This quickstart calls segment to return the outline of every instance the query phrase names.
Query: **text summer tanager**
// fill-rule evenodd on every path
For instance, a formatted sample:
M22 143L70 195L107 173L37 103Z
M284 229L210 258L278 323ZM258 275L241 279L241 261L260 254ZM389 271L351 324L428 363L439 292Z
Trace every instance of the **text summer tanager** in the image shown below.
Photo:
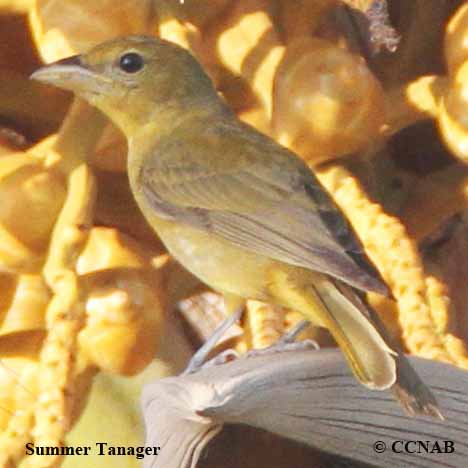
M396 352L375 312L365 302L360 291L369 291L389 295L388 288L366 255L361 243L347 220L304 162L292 152L238 119L218 94L209 78L195 58L187 51L170 42L143 36L130 36L102 43L87 53L55 62L36 71L31 77L73 91L106 114L124 133L129 141L128 172L131 189L143 214L175 258L209 286L223 294L231 312L244 306L246 299L254 299L297 310L313 323L329 330L344 353L351 368L359 381L367 387L380 390L391 388L408 411L441 417L436 402L429 389L424 385L401 352Z

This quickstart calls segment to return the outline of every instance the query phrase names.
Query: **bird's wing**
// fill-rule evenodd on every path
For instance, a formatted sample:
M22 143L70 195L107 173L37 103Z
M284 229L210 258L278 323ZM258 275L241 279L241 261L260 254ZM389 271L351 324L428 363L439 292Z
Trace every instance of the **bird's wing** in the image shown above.
M246 126L219 123L213 127L199 131L195 137L190 138L174 135L166 142L162 141L147 157L138 177L146 200L160 216L210 232L243 248L274 259L331 275L362 290L389 293L378 272L370 262L352 228L320 183L300 159L265 136Z

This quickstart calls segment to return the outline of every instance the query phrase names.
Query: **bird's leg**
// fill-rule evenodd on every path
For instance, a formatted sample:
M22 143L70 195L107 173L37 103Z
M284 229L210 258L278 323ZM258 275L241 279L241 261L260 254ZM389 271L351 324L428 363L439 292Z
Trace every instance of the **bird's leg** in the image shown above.
M299 334L310 325L310 322L306 320L302 320L297 324L287 333L282 336L276 343L269 347L262 349L252 350L247 353L246 357L251 357L259 355L277 352L292 351L297 350L312 349L319 350L319 345L314 341L309 339L299 342L295 341Z
M182 375L190 374L198 371L202 367L223 364L238 357L236 351L232 349L225 350L207 363L204 362L208 356L220 340L226 331L236 322L241 319L244 309L244 303L238 303L228 300L226 302L227 310L232 309L233 304L236 303L237 306L233 313L226 319L219 326L202 346L197 351L192 357ZM294 341L302 331L310 325L310 321L302 320L292 328L289 332L284 335L273 345L267 348L252 350L246 353L245 357L252 357L259 355L277 352L310 349L319 349L319 345L314 340L306 340L299 342Z
M278 346L287 345L295 342L298 335L303 331L310 326L310 322L307 320L301 320L285 334L280 338L274 346ZM316 349L320 349L319 348L318 344L314 341L308 340L306 341L313 342Z
M196 352L191 359L186 369L184 370L183 375L193 373L199 370L203 365L206 359L209 354L217 344L226 331L236 322L241 318L244 311L244 305L240 306L227 318L221 324L201 347ZM233 350L227 350L232 358L233 355ZM223 352L223 357L226 357Z

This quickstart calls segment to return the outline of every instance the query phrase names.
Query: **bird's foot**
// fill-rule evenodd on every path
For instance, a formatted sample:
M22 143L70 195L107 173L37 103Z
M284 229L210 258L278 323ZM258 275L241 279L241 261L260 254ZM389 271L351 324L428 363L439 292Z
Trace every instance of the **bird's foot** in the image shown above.
M202 367L205 368L211 367L224 364L228 362L234 361L240 357L239 353L236 350L232 349L228 349L220 353L213 358L203 364Z
M197 351L190 360L188 365L181 375L184 375L194 373L203 367L207 357L215 347L227 330L242 317L244 308L238 308L232 315L225 319L209 338ZM218 364L232 360L233 356L234 350L227 350L219 355L220 357ZM229 351L231 352L230 359L227 358ZM218 359L218 355L217 357L214 360Z
M246 353L245 357L251 357L279 352L311 349L320 350L319 344L314 341L309 339L298 342L295 341L299 334L310 325L310 321L304 320L300 322L287 333L284 335L273 345L263 349L255 349Z
M233 349L227 349L205 363L207 357L218 343L226 331L237 321L241 318L244 309L238 309L219 326L211 336L198 350L191 359L187 367L182 374L184 375L196 372L203 367L209 367L223 364L241 357L247 358L279 352L300 350L313 349L317 350L321 347L313 340L306 340L298 342L295 341L298 335L311 324L305 320L300 322L287 333L284 335L273 345L263 349L256 349L248 351L245 355L241 356Z

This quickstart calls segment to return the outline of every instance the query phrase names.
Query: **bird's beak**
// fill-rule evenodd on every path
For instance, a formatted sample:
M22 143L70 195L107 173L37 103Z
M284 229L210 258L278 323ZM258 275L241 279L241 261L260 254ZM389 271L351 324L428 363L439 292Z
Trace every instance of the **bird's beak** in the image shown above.
M80 55L75 55L44 66L33 73L29 78L53 85L68 90L72 91L80 95L98 95L102 93L111 86L112 81L104 76L92 70L84 64Z

